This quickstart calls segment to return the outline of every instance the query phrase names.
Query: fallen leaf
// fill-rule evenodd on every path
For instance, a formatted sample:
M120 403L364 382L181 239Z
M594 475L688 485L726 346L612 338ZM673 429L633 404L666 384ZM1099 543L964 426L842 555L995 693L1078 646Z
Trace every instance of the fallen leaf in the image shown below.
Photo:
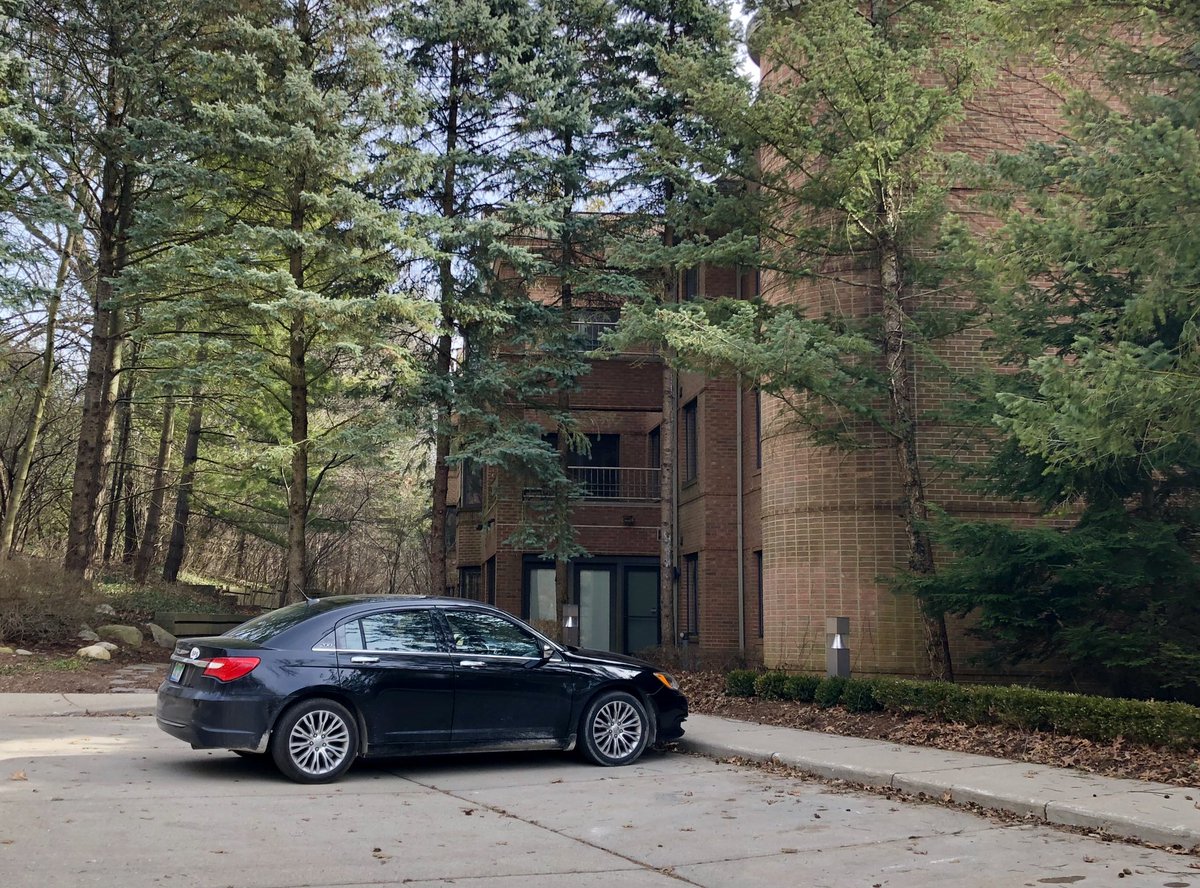
M9 778L12 781L27 781L28 779L26 773L19 770L12 773Z

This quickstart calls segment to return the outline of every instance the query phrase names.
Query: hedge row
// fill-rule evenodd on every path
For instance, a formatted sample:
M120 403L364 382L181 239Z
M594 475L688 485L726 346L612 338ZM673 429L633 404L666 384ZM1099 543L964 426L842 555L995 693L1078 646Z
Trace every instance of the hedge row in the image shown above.
M758 696L765 699L812 702L825 708L839 703L852 712L886 711L904 715L924 714L946 721L968 724L999 724L1017 728L1050 731L1105 743L1121 737L1131 741L1181 749L1200 748L1200 708L1186 704L1101 697L1010 686L965 685L892 679L840 679L772 672L737 670L726 675L726 693L732 696Z

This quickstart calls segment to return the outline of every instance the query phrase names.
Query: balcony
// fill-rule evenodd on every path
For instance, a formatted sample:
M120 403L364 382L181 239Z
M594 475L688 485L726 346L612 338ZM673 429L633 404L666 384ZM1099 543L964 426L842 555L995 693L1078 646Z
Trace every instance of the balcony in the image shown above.
M569 479L582 489L582 499L589 501L656 502L660 500L660 469L581 466L568 466L567 471ZM523 492L523 499L540 499L549 496L544 488L526 487Z
M568 477L584 489L584 499L594 500L656 501L660 500L660 468L651 468L568 466Z

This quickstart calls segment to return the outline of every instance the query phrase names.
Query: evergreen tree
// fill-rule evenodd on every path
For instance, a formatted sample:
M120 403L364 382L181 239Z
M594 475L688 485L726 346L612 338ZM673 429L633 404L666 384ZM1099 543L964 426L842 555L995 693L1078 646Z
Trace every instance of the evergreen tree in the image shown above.
M999 356L1020 371L1000 374L991 382L992 406L1000 437L988 489L1032 504L1055 523L1039 526L944 522L943 532L955 556L941 576L917 583L916 592L948 610L978 615L977 632L993 643L993 659L1009 663L1064 658L1081 681L1106 683L1120 694L1169 694L1200 700L1200 660L1192 640L1200 629L1200 573L1197 563L1200 410L1195 395L1200 359L1196 311L1200 301L1200 257L1193 224L1200 205L1200 72L1195 63L1196 12L1191 6L1167 4L1156 14L1117 3L1091 9L1084 29L1073 15L1062 34L1089 47L1103 77L1090 94L1078 92L1067 106L1068 133L1059 143L1037 146L999 166L1019 205L994 246L1006 276L992 319ZM1143 30L1143 40L1124 43L1132 19Z

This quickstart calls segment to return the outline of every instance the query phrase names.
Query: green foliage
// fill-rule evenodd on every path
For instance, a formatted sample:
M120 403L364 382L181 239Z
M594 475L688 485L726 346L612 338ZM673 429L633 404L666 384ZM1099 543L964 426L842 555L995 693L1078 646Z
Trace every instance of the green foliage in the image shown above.
M820 677L815 675L802 674L789 676L785 686L786 699L792 700L803 703L812 703L818 688L822 681Z
M851 712L861 713L877 711L883 708L875 693L875 681L868 679L851 679L847 680L842 692L840 700L842 706Z
M829 708L836 705L840 702L848 680L840 677L828 677L821 680L814 694L813 701L819 708Z
M725 680L725 692L727 696L742 697L750 697L756 694L756 680L760 674L755 670L742 669L744 670L733 670L727 673Z
M883 709L903 715L927 715L946 721L968 724L1000 724L1019 729L1051 731L1100 742L1108 742L1121 738L1135 742L1184 749L1200 746L1200 708L1186 704L1113 698L1056 692L1019 687L960 685L887 679L878 679L871 682L874 698Z
M754 688L757 695L764 700L783 700L788 699L787 690L789 676L785 672L771 671L758 675L754 682Z

